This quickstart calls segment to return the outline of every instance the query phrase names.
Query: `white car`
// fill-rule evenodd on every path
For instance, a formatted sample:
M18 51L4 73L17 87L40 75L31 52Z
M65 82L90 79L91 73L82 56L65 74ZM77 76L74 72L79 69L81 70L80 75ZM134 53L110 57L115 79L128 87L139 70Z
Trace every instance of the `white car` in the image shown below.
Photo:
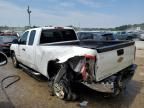
M133 41L106 41L84 40L82 41L78 40L74 30L68 27L42 27L26 30L20 38L19 41L15 40L15 43L11 45L11 55L14 66L18 67L20 64L30 69L32 73L39 73L43 75L48 78L49 83L51 83L52 90L55 95L61 99L65 99L69 100L74 98L73 92L71 90L71 84L74 82L80 82L93 89L98 91L107 93L115 95L119 94L121 90L125 84L123 84L126 80L132 77L135 71L134 59L135 57L135 46Z
M139 37L140 40L144 41L144 33L141 33Z

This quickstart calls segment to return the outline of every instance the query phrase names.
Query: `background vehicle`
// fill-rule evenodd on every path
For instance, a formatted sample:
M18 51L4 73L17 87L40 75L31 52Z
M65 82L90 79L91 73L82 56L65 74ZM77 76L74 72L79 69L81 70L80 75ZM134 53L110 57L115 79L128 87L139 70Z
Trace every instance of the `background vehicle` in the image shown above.
M91 40L101 41L112 40L116 40L116 39L112 33L101 32L87 31L80 31L78 32L77 33L78 39L80 40L93 39Z
M18 39L18 38L17 34L13 33L1 33L0 36L0 51L4 52L6 55L10 55L10 45L12 44L13 40Z
M8 62L7 57L4 53L0 52L0 66L2 66L8 63L7 62L7 60Z
M139 37L138 36L136 33L131 32L121 31L122 32L117 32L115 35L116 38L120 40L132 40Z
M141 33L139 37L140 40L144 41L144 33Z
M136 68L134 64L133 64L135 56L135 47L133 41L106 41L84 40L82 41L78 40L76 35L73 29L68 27L39 27L41 28L36 28L25 31L23 35L20 37L19 41L15 41L15 44L12 44L11 49L11 55L14 66L17 67L21 65L31 70L30 72L36 75L41 74L48 78L48 80L52 88L54 94L61 99L65 99L70 100L76 98L71 88L74 82L79 82L97 91L109 93L109 94L118 95L128 80L132 77L134 73Z

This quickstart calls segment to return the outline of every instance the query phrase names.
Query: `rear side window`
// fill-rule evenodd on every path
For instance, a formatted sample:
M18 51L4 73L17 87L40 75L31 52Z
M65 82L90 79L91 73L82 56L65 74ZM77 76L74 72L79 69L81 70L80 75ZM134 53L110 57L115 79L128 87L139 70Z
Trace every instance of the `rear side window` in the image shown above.
M20 40L20 43L18 44L26 45L27 39L29 32L27 32L29 31L25 32L22 36Z
M77 38L75 32L73 30L59 29L61 30L56 29L53 29L49 30L43 30L41 34L40 43L40 44L45 43L50 43L55 42L66 41L77 40Z
M33 31L31 31L29 39L29 41L28 45L33 45L34 40L36 32L34 29Z

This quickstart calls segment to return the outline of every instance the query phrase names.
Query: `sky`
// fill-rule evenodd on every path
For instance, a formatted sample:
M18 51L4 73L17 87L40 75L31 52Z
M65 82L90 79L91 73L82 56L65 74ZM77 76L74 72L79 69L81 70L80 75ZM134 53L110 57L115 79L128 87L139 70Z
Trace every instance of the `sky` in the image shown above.
M17 26L26 26L28 25L28 21L27 6L30 5L30 10L32 11L31 16L31 23L32 25L41 26L46 26L50 25L59 26L65 26L72 25L80 27L94 27L105 28L120 26L126 24L130 24L143 23L144 21L144 16L143 12L144 8L144 0L0 0L0 25Z

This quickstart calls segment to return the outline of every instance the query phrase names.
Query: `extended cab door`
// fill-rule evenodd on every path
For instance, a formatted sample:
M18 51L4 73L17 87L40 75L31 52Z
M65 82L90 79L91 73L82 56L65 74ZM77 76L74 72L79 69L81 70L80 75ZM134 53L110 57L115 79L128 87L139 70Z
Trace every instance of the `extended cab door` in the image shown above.
M33 69L35 68L35 62L34 64L35 60L35 47L34 43L36 32L36 30L32 30L31 32L30 30L30 34L28 38L28 44L26 48L25 57L26 62L29 67Z

